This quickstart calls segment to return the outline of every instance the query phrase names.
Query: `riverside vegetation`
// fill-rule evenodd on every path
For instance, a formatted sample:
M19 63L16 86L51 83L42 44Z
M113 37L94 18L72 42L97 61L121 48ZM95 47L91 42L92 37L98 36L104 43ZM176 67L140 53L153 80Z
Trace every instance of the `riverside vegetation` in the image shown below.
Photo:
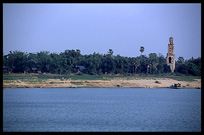
M66 75L75 74L103 75L107 74L112 75L123 75L128 76L140 74L155 75L159 75L166 74L170 73L170 68L167 66L165 57L161 54L157 55L156 53L150 53L149 56L142 55L135 57L126 57L118 55L113 55L113 50L110 48L107 54L103 54L95 53L87 55L82 55L79 49L75 50L66 50L63 52L58 54L56 53L51 53L47 51L43 51L35 53L26 53L18 51L12 51L7 55L3 55L3 65L4 73L34 73L34 72ZM185 61L183 57L179 57L177 61L176 60L174 75L182 75L201 76L201 58L192 58ZM140 52L144 52L144 47L141 47Z
M118 55L116 56L113 55L113 50L110 48L107 54L103 54L95 53L87 55L82 55L80 50L66 50L60 54L54 53L49 53L48 51L44 51L36 53L26 53L18 51L12 51L7 55L3 55L3 66L4 70L3 81L3 85L5 88L8 87L16 88L17 87L132 87L153 88L170 87L176 83L182 84L182 88L201 88L201 59L200 57L196 59L192 58L185 61L183 57L179 57L176 63L175 73L171 73L169 66L167 66L165 57L160 54L150 53L148 57L142 54L137 57L126 57ZM140 52L144 52L144 48L141 47Z

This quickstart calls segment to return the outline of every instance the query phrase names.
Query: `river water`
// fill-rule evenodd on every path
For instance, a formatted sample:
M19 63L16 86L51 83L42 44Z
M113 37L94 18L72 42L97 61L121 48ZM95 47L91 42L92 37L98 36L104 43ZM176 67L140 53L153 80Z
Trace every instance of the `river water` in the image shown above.
M178 132L201 132L201 89L172 89L164 88L156 89L134 88L9 88L3 91L3 132L11 132L15 131L20 132L49 131L53 132L64 131L112 131L116 132L123 131L143 131L147 132L151 131Z

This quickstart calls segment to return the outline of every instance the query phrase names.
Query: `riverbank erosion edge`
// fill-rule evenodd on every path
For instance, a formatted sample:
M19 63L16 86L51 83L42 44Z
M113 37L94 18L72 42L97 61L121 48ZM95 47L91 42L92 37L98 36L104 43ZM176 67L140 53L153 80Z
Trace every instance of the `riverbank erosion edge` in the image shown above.
M23 81L21 80L3 80L3 87L6 88L108 88L106 87L115 88L121 87L128 88L183 88L190 88L194 89L201 88L201 79L195 79L192 81L180 81L172 79L167 78L163 78L159 79L157 78L155 79L131 79L133 80L125 79L120 79L100 80L70 80L52 79L48 79L39 81L35 80L30 81L28 80Z

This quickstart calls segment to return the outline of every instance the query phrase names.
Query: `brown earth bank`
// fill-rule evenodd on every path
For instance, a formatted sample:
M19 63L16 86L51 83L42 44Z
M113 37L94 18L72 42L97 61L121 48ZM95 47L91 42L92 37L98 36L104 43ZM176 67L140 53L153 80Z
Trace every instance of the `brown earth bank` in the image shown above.
M59 87L64 88L82 88L80 87L89 88L104 88L108 87L112 88L116 87L135 88L174 88L175 84L179 84L179 87L175 87L178 88L192 88L194 89L201 88L201 79L195 79L192 81L180 81L167 78L163 78L149 79L134 79L130 80L124 79L119 78L121 79L116 78L118 79L102 80L70 80L50 79L44 80L41 82L26 82L19 80L13 80L11 81L7 80L3 80L3 87L6 88L55 88Z

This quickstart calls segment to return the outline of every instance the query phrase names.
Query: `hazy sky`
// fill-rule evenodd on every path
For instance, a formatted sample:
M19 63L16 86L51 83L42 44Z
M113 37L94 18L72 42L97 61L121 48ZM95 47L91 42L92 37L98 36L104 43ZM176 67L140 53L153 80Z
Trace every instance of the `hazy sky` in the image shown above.
M176 61L179 56L183 56L185 59L201 57L201 4L3 4L3 51L4 55L10 53L8 52L17 50L30 53L30 52L34 53L42 51L47 51L59 53L67 49L80 49L82 54L93 54L94 52L102 54L107 53L109 49L113 49L115 55L119 54L122 56L135 57L140 55L140 46L144 46L145 48L144 54L148 56L149 53L160 53L166 57L169 40L171 36L174 38Z

